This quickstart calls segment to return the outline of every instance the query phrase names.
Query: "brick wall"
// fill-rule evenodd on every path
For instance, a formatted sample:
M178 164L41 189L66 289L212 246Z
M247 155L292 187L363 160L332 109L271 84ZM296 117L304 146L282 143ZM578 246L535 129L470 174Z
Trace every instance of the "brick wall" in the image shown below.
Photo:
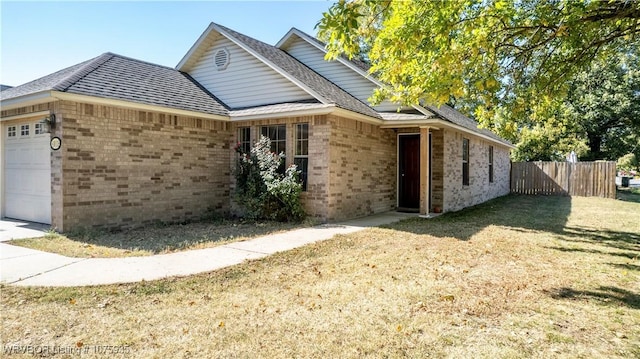
M509 187L510 161L508 148L494 144L480 138L452 130L447 129L443 131L443 183L444 211L455 211L466 207L475 205L496 197L509 194ZM470 142L469 157L469 186L462 186L462 158L463 138L468 138ZM494 183L489 182L488 162L490 145L494 146Z
M327 211L328 205L328 164L329 153L326 148L329 142L330 128L325 115L317 115L313 116L304 116L264 120L240 121L233 123L234 142L238 140L238 127L251 127L251 142L254 143L260 137L260 130L261 126L278 125L286 125L286 166L293 164L295 151L295 125L301 123L309 123L309 135L308 174L307 189L300 197L308 215L322 219L326 219L328 215ZM235 214L241 214L241 208L232 199L232 208ZM231 153L231 171L235 170L236 153ZM235 178L232 174L230 183L232 196L235 190Z
M432 201L430 211L434 212L434 207L439 207L441 211L444 207L444 174L443 170L444 162L444 138L442 130L431 130L431 138L432 142L431 151L432 167L431 190L432 194L431 201Z
M251 142L256 141L260 134L260 127L271 125L286 125L287 136L286 165L292 165L294 156L295 123L309 123L309 154L307 191L302 193L302 201L308 215L324 221L352 218L394 209L396 205L396 140L394 130L386 130L364 123L335 116L319 115L275 119L234 122L233 127L237 142L238 127L251 127ZM237 157L232 155L232 168ZM239 208L233 203L233 209L239 212Z
M357 217L392 210L396 208L396 161L397 153L396 135L393 130L380 128L366 123L334 116L328 116L331 133L329 143L329 193L328 220L338 220Z
M176 222L198 219L211 210L223 213L229 210L229 155L232 138L229 124L218 121L98 105L69 102L60 102L58 118L62 125L58 133L62 138L62 184L58 183L54 174L54 189L62 187L63 214L54 216L55 224L66 231L81 227L126 228L138 226L157 221Z

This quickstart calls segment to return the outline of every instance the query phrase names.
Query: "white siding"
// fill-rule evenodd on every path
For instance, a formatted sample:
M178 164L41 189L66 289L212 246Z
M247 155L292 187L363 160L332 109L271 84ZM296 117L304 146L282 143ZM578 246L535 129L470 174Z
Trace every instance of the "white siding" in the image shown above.
M236 108L295 101L312 99L312 96L255 57L226 38L222 38L213 43L203 54L189 72L192 77L231 108ZM230 55L230 61L228 67L220 72L216 67L214 61L214 53L222 47L226 48Z
M297 37L295 39L291 39L284 50L304 64L360 100L368 104L368 99L372 94L377 85L345 65L337 61L328 61L324 60L325 53L301 38ZM381 112L395 112L399 106L388 101L384 102L374 107L375 110Z

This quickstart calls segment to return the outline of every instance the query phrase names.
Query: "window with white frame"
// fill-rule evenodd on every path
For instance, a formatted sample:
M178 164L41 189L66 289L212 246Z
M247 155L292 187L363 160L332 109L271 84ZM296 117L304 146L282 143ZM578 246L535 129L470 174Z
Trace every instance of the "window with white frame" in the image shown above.
M283 125L279 125L261 126L260 131L261 135L269 138L271 142L270 143L270 149L272 153L279 154L286 154L286 125L282 124ZM278 170L279 173L285 173L286 167L285 163L286 161L284 158Z
M295 131L295 146L294 163L297 167L300 172L301 179L302 181L303 191L306 191L307 187L308 163L308 155L309 133L309 127L308 123L300 123L296 124Z
M249 153L251 148L250 127L242 127L238 128L238 148L241 153L245 154Z
M35 135L37 135L45 133L44 124L40 123L35 123L34 132Z
M464 186L468 186L469 184L469 139L463 138L463 146L462 167L462 181Z
M265 126L261 127L261 135L267 137L271 140L271 151L277 154L286 153L286 125L272 125L270 126Z
M489 151L488 155L489 159L489 182L492 183L494 182L494 150L493 146L489 146Z
M29 136L30 134L30 125L29 124L25 124L20 126L21 129L20 132L21 137L22 136Z
M8 138L12 138L17 137L17 130L16 126L8 126L7 129L7 136Z

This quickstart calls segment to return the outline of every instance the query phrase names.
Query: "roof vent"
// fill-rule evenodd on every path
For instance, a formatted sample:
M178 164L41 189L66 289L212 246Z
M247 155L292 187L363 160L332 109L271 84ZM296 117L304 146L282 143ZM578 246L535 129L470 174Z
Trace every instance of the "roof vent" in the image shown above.
M222 71L222 70L226 69L229 64L230 55L227 49L225 48L221 48L216 51L214 57L214 61L218 71Z

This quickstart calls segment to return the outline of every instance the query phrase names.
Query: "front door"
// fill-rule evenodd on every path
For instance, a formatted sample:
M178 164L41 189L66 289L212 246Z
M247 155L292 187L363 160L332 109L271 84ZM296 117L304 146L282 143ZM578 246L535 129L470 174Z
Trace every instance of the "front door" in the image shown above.
M399 135L399 171L398 208L406 210L419 209L420 205L420 134Z

